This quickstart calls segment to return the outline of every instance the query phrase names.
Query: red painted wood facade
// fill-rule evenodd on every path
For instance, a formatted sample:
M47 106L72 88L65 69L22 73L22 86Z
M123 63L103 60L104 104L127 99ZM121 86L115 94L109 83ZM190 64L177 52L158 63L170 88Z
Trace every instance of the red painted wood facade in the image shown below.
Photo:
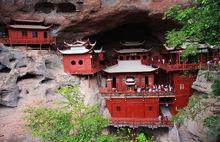
M177 110L182 108L186 106L187 106L187 104L189 100L189 98L192 94L193 93L191 87L196 78L196 76L185 76L177 74L174 74L173 78L174 86L175 95L176 99L175 101L175 105L177 109Z
M65 42L65 44L69 47L65 49L59 50L62 55L63 53L63 57L64 71L71 74L82 75L92 75L102 70L104 66L103 62L104 60L104 53L101 48L101 50L95 50L94 47L96 44L97 43L91 44L88 39L87 41L77 41L73 44L69 44Z
M82 54L64 54L63 61L64 59L64 69L67 73L82 75L90 75L102 71L102 78L104 81L99 89L100 93L106 101L106 105L111 115L111 125L118 127L123 126L127 126L134 127L143 126L151 128L162 127L169 127L173 125L171 121L171 116L177 113L178 110L186 106L193 91L191 87L196 78L190 75L182 76L181 71L196 71L202 67L207 61L207 57L202 54L200 58L201 62L184 62L180 61L180 52L168 53L164 54L163 52L158 53L154 53L150 50L136 49L123 50L125 49L115 52L110 59L117 56L117 61L111 61L111 65L105 68L101 63L105 57L103 52L97 53L91 50ZM84 64L78 64L81 60Z
M162 112L165 107L170 113L172 115L176 114L178 110L186 106L188 102L189 98L192 94L191 84L195 81L195 76L184 76L179 73L179 71L188 70L198 70L200 67L198 63L172 64L162 61L162 56L152 60L151 55L153 54L148 52L149 53L141 53L133 54L135 53L117 54L118 60L135 60L140 59L142 64L151 65L159 67L160 72L157 71L145 73L136 72L136 73L129 72L129 73L124 72L120 73L105 73L106 79L106 87L100 88L100 92L106 100L107 107L111 115L112 125L117 126L129 126L134 127L138 126L153 127L168 127L172 125L171 118ZM129 86L125 84L126 77L133 77L135 81L135 85L140 91L135 90L135 86ZM148 88L152 88L155 86L161 86L153 91ZM160 85L162 84L169 86L166 90ZM160 118L162 117L166 118L166 120ZM143 56L147 55L147 57Z
M134 98L124 99L114 98L116 99L112 99L106 100L107 106L108 107L111 114L111 117L117 120L117 118L122 120L122 119L126 120L126 119L130 121L131 122L135 119L154 118L158 118L159 112L159 99L157 98Z
M0 42L7 45L41 45L39 46L46 45L51 45L56 44L56 38L51 35L50 32L51 26L44 26L43 21L24 20L16 20L12 22L14 24L7 25L4 37L0 37Z
M102 55L98 55L103 53L96 54L86 53L84 54L78 54L64 55L63 58L64 67L64 71L71 74L86 75L91 75L96 73L100 71L104 67L102 63L103 59Z

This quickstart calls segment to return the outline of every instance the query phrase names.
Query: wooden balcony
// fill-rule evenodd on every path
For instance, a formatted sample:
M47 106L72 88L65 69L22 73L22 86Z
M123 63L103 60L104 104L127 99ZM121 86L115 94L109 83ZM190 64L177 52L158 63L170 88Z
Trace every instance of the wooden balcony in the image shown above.
M187 63L177 64L173 64L163 63L165 64L157 62L152 62L154 63L150 63L153 65L161 68L162 69L168 71L166 72L175 71L181 71L192 70L196 70L200 69L203 65L204 64L196 63Z
M111 121L110 125L116 127L123 127L127 126L129 127L136 128L141 126L151 128L168 127L173 127L174 125L174 123L170 120L164 120L162 121L157 118L112 118Z
M175 96L175 92L173 91L157 91L153 92L147 91L142 92L132 91L126 91L120 92L111 90L110 92L108 89L102 88L99 90L103 97L107 99L116 98L174 98Z
M56 44L56 38L54 38L50 37L52 38L48 38L41 40L43 39L32 39L34 38L26 39L28 38L20 39L16 39L4 38L0 38L0 43L11 45L20 44L25 44L23 45L30 44Z

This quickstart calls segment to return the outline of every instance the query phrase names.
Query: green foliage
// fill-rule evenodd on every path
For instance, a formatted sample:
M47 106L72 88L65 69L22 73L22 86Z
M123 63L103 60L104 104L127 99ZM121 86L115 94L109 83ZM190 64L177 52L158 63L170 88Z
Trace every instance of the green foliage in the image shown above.
M194 120L196 120L197 116L208 107L208 104L207 99L204 98L200 96L195 95L191 97L189 101L188 106L182 109L180 109L176 115L172 117L173 121L178 124L182 124L185 120L189 119Z
M97 142L118 142L119 140L116 136L110 135L102 135L97 138Z
M220 112L219 108L218 108L213 111L213 115L209 116L208 117L204 119L204 123L203 124L204 126L209 128L210 129L209 133L216 138L220 139ZM212 86L212 91L213 89L212 94L214 99L215 98L217 101L218 104L220 101L219 96L220 98L220 80L216 80L218 79L214 80L214 82Z
M65 142L82 142L87 141L89 142L98 140L96 139L102 137L102 132L101 132L103 128L107 127L108 123L108 120L103 118L99 112L99 109L97 105L91 106L85 106L83 100L79 94L79 87L75 85L69 85L71 86L66 86L59 89L58 92L65 97L67 101L63 102L63 107L58 109L59 108L34 108L32 107L25 110L26 114L26 119L29 127L32 129L35 136L40 136L42 139L42 141ZM112 136L107 136L110 137Z
M204 126L211 128L214 126L218 123L218 116L214 115L213 116L207 117L204 121Z
M146 136L146 134L142 132L140 132L137 136L137 138L136 138L138 142L153 142L154 141L153 137Z
M45 108L29 108L25 110L25 112L30 115L25 116L29 127L33 129L33 132L34 136L41 136L43 142L44 141L48 140L55 141L65 141L67 140L69 136L69 132L73 126L72 127L71 120L71 114L61 111L57 109Z
M209 131L210 134L216 138L220 138L220 115L218 114L214 114L216 115L212 115L208 117L205 119L204 120L203 126L204 124L204 126L209 128L211 131Z
M138 142L146 142L147 140L147 139L144 134L145 133L141 133L139 134L138 134L137 138Z
M187 48L182 52L181 57L184 61L188 61L186 60L189 59L190 56L194 58L195 60L196 58L196 57L198 50L198 45L193 43L189 43L187 46Z
M194 0L194 4L191 6L186 8L179 5L172 6L165 14L164 18L169 19L175 20L182 24L182 27L179 29L175 29L171 31L170 31L166 34L166 38L168 46L173 47L180 46L185 42L188 40L193 42L195 41L199 43L207 43L213 45L220 45L219 36L220 38L220 23L219 25L220 13L219 11L220 7L220 1L218 0Z
M213 81L215 79L215 75L208 70L205 74L205 77L207 81Z
M213 84L212 86L213 94L213 95L217 97L218 96L219 98L220 94L220 80L218 80L216 79Z
M208 96L201 96L193 95L190 99L187 107L184 108L180 110L179 111L174 117L173 115L173 120L178 124L182 124L185 120L189 120L189 119L193 120L202 119L201 117L198 117L201 112L203 112L207 109L213 108L211 109L213 112L214 113L203 120L203 124L204 126L209 128L210 130L209 132L213 138L220 138L220 112L217 107L212 106L217 104L215 103L219 103L219 99L218 98L220 95L220 82L219 80L215 80L212 86L213 91L212 94L214 95L209 94ZM214 101L218 100L217 101L217 102ZM211 107L210 105L211 103Z

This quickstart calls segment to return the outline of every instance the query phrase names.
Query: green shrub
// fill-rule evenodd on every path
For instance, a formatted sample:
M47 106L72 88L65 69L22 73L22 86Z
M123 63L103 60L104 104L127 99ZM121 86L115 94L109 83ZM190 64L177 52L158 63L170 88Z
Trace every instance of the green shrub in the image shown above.
M33 130L34 136L40 136L42 139L42 141L65 142L80 142L89 141L87 142L96 141L102 134L102 129L108 126L108 120L102 117L99 111L98 105L90 106L85 105L82 98L79 94L79 87L75 85L71 85L62 87L57 91L65 97L67 101L62 102L63 106L62 108L43 108L45 107L38 108L30 107L25 110L26 116L25 118L27 122L27 126Z
M215 80L212 86L213 94L215 96L220 96L220 80Z
M213 136L218 139L220 138L220 116L219 114L215 114L213 115L212 115L204 119L204 123L203 124L204 126L209 128L210 129L209 133L212 137Z

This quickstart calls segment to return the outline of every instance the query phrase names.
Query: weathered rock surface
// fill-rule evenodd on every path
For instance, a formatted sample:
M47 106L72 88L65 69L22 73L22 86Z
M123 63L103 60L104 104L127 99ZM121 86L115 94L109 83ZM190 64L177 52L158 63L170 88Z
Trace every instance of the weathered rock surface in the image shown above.
M0 0L0 12L3 16L0 16L1 21L8 22L10 18L34 18L44 18L47 23L52 23L56 25L53 31L53 35L58 35L59 39L67 39L80 38L86 36L92 35L112 29L126 23L144 23L148 24L150 29L154 29L158 36L166 30L171 24L171 22L163 21L161 19L163 13L167 10L170 5L176 4L189 5L191 0L84 0L84 1L81 7L77 2L77 0L48 0L44 1L40 0Z
M101 108L101 112L104 116L109 117L109 113L106 108L104 100L98 92L98 88L96 78L91 78L91 86L89 86L89 80L85 78L81 78L67 74L63 72L63 65L60 56L51 52L45 51L28 51L28 52L16 49L11 49L11 48L0 45L0 58L4 59L0 64L5 67L0 70L0 137L0 141L6 142L10 141L39 142L40 139L32 137L29 131L25 127L24 114L23 110L29 106L37 106L55 107L54 101L61 100L65 100L62 96L57 93L57 88L70 84L79 84L80 86L81 93L84 97L86 104L90 105L95 104L99 104ZM7 70L4 69L7 65Z
M219 79L220 79L219 75L216 71L200 70L198 73L196 81L193 83L192 88L198 91L199 92L205 93L208 94L212 92L212 88L211 87L213 83L213 80L218 78Z

